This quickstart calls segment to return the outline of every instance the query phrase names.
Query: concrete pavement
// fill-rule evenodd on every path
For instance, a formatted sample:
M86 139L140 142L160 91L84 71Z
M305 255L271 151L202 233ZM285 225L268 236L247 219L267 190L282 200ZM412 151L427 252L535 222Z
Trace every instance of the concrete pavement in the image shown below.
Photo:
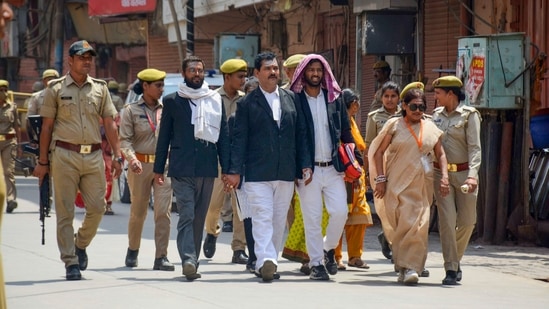
M397 283L393 265L381 255L376 237L380 226L368 228L363 258L371 266L369 270L354 269L340 272L328 282L312 281L298 272L298 264L281 259L278 269L282 279L267 283L246 272L243 265L231 264L230 233L222 233L218 240L217 252L211 260L202 257L199 268L202 278L190 283L181 276L181 266L175 242L177 214L172 217L172 231L169 253L170 260L176 264L176 272L153 271L154 250L152 210L147 218L139 258L139 267L131 269L125 267L124 262L127 246L127 223L130 205L117 203L113 204L114 216L105 216L95 239L87 250L89 258L88 270L82 272L83 281L66 281L64 267L59 258L55 235L55 213L46 222L46 245L40 245L41 230L38 218L38 192L36 179L17 177L19 207L11 214L3 214L1 247L4 263L8 308L154 308L234 308L240 306L270 308L296 307L307 308L338 308L362 306L385 308L455 308L462 307L481 308L547 308L549 304L549 283L535 278L549 278L549 248L499 247L471 244L463 261L463 280L461 285L449 287L440 285L444 275L438 235L433 233L430 238L430 249L427 266L431 273L430 277L421 279L417 286L408 287ZM75 228L79 226L83 216L83 210L77 209Z

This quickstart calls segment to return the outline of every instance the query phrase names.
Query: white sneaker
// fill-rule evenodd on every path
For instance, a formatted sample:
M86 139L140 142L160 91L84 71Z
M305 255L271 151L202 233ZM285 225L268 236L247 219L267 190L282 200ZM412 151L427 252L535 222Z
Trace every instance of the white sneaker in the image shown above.
M407 269L405 272L403 281L405 285L406 284L412 285L418 283L419 277L418 273L414 270L410 269Z

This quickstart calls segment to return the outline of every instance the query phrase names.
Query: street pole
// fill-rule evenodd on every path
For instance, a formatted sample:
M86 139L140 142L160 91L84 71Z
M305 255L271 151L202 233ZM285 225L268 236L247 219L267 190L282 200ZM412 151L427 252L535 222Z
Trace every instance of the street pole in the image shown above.
M55 21L55 26L56 32L55 39L55 67L59 74L63 76L63 63L64 31L63 20L64 4L64 0L57 0L56 6Z

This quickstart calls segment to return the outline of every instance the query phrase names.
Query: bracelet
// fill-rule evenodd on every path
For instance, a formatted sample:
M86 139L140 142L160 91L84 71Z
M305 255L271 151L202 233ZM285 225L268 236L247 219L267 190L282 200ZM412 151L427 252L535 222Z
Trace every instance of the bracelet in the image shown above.
M374 181L376 184L383 183L387 182L387 179L385 175L379 175L374 178Z
M43 163L39 161L38 160L38 164L41 166L49 166L50 165L48 161L47 163Z

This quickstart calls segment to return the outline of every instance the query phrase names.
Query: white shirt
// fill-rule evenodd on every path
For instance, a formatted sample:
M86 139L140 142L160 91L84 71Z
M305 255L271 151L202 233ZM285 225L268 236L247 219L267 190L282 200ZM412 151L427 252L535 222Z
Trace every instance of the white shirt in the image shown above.
M277 86L274 92L269 93L260 87L260 89L264 95L268 103L271 108L273 114L273 118L277 123L279 127L280 125L280 121L281 111L280 102L279 91L278 86Z
M328 162L332 160L332 146L329 127L329 123L327 114L326 103L323 91L320 91L318 97L312 97L305 93L311 112L314 126L315 150L315 162Z

